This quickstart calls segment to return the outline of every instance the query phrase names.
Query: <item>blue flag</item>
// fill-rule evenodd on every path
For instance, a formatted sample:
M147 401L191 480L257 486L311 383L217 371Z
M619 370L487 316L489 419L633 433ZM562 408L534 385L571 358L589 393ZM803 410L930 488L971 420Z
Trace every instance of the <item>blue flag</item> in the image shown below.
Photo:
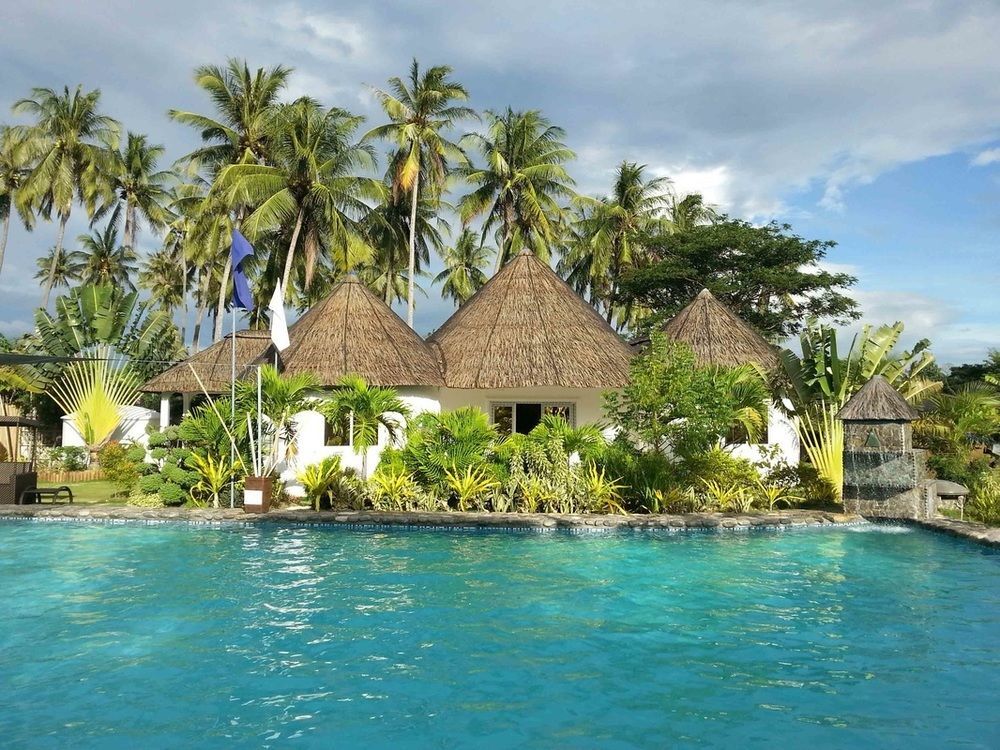
M231 258L233 282L233 296L232 303L234 307L250 311L254 309L253 301L247 278L242 267L242 263L245 259L254 255L254 250L248 241L239 231L234 229L232 234L231 253Z

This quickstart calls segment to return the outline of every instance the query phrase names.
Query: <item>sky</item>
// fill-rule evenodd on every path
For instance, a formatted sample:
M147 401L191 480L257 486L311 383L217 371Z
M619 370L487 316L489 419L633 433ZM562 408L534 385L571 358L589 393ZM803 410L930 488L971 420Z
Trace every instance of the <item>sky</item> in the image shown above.
M231 0L135 3L118 0L0 2L0 114L34 86L101 88L105 112L166 146L170 162L195 147L198 134L167 119L168 108L210 112L209 102L191 81L194 66L240 56L253 67L282 63L296 68L287 96L307 94L366 116L371 125L383 120L367 85L382 85L389 76L405 74L414 56L424 65L450 64L478 108L538 109L567 132L567 143L579 156L570 168L580 192L596 196L609 191L615 166L624 159L648 165L650 173L670 177L679 193L698 191L727 213L754 221L783 220L804 238L836 240L826 264L860 278L854 293L868 323L905 321L907 342L929 337L941 363L980 361L990 348L1000 348L1000 302L998 298L1000 221L1000 2L968 0L809 0L598 2L423 2L396 0L373 3ZM41 292L33 276L36 259L54 243L56 225L43 223L31 234L14 224L0 281L0 332L13 336L27 331ZM445 320L452 307L426 282L427 296L417 298L416 329L427 334ZM79 210L67 230L70 239L87 229ZM144 232L139 247L154 250L158 239Z

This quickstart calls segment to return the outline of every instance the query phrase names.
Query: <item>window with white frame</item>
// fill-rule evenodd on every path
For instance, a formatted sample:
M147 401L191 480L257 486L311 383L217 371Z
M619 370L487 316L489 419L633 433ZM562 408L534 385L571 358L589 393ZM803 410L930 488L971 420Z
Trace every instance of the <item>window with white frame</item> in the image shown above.
M575 404L568 402L508 402L490 402L490 418L500 434L506 435L518 433L527 434L540 423L543 416L550 415L560 416L566 420L571 426L575 427L576 421Z

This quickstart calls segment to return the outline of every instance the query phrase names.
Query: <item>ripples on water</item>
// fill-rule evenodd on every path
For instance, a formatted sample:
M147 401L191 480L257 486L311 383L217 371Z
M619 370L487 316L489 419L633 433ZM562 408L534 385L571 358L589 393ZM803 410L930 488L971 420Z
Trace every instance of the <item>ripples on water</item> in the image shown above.
M1000 746L999 554L904 526L733 535L634 533L590 535L270 528L228 529L11 523L0 525L0 591L6 604L0 615L1 745L16 747L494 747L773 747L996 747Z

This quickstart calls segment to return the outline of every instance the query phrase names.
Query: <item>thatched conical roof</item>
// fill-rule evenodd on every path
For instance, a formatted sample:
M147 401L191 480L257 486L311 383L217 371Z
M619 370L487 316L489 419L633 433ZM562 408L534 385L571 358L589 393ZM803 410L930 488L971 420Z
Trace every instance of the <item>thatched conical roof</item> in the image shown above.
M715 297L708 289L703 289L693 301L666 324L663 329L670 338L690 346L699 365L706 366L710 365L734 367L749 363L755 364L770 372L777 370L780 366L777 350L755 330Z
M917 410L909 404L883 376L879 375L874 377L852 396L836 416L840 419L850 421L913 421L919 418Z
M140 390L152 393L202 393L202 388L188 364L194 368L209 394L229 393L231 382L231 351L232 333L219 341L154 377L142 386ZM237 377L241 376L248 366L263 355L270 348L270 333L265 330L244 330L236 332L236 355Z
M455 388L519 388L549 386L581 388L609 388L623 385L628 379L631 350L591 306L581 298L543 262L530 253L524 252L513 259L457 311L428 339L441 355L446 385Z
M440 386L444 384L434 353L426 343L380 299L352 276L337 285L330 294L311 308L289 330L290 345L280 356L285 374L309 372L317 376L323 386L335 386L344 375L358 375L371 385L388 386Z

